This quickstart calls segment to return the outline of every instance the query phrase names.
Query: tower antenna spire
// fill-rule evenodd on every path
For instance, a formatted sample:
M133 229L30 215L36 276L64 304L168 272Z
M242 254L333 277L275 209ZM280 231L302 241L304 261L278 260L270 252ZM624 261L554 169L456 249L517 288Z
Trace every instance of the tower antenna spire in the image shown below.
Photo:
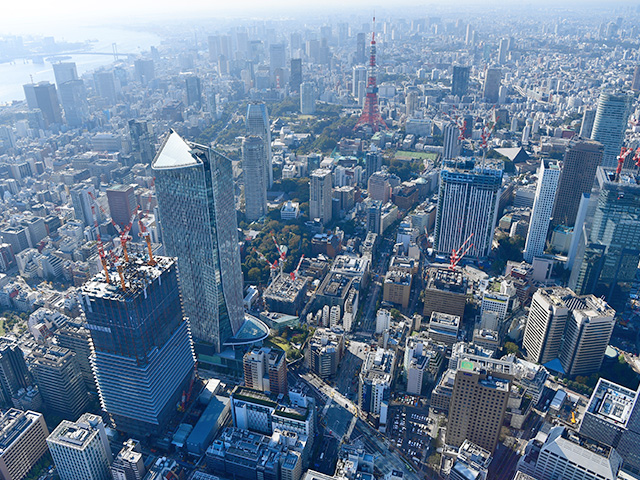
M370 48L370 54L368 78L365 101L362 113L358 121L354 127L355 130L366 125L370 127L375 132L379 131L381 127L387 130L387 126L379 112L378 96L377 94L378 90L376 76L376 52L375 29L375 14L374 12L372 34Z

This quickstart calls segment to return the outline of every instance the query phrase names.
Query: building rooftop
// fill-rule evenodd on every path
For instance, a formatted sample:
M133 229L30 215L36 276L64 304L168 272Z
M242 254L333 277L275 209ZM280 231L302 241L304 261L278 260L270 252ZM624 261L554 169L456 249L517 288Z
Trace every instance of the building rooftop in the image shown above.
M289 274L284 273L280 274L272 281L264 292L263 297L270 297L280 301L294 302L299 294L305 287L309 279L305 276L297 276L294 280Z
M433 312L430 319L430 329L433 324L434 327L441 326L453 327L458 328L460 323L460 318L459 316L447 314L439 312Z
M250 403L255 403L266 406L276 408L278 403L274 396L270 395L261 391L240 386L236 386L232 393L232 398L235 400L241 400Z
M198 157L193 154L191 145L185 141L183 138L172 129L160 149L158 154L151 164L154 169L172 169L196 166L203 163Z
M98 433L98 426L102 420L99 416L86 413L79 418L77 422L63 421L54 430L47 440L66 447L82 450L85 449L88 445Z
M638 399L639 393L616 384L605 379L600 379L587 407L587 412L598 417L607 422L623 427L627 425L633 409Z
M34 423L35 423L42 414L31 411L24 411L14 408L10 408L2 413L0 417L0 455L2 455L16 440L26 430Z
M447 268L431 268L429 271L429 277L427 281L427 288L434 289L451 291L459 293L464 293L464 280L462 272L458 270L451 270Z
M104 273L102 270L82 286L81 293L92 297L107 298L115 301L120 300L125 300L133 298L145 289L150 284L177 263L175 258L154 256L156 264L152 266L140 258L130 258L131 262L123 263L122 275L123 274L126 290L122 289L121 281L117 271L111 267L109 273L110 279L109 283L106 282Z

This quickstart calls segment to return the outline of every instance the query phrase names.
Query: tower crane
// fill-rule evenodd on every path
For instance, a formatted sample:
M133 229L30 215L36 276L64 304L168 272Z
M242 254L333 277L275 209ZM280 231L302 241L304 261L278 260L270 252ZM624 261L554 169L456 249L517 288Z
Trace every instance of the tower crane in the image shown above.
M473 236L472 232L463 243L457 250L453 250L450 258L450 262L449 269L453 270L467 253L468 253L473 246L473 243L469 243Z
M300 259L297 265L295 270L290 273L291 279L295 281L297 276L297 274L304 258L304 254L303 254Z
M135 218L135 213L128 225L123 229L119 226L99 203L93 193L89 191L88 194L95 204L99 207L101 211L114 227L118 233L120 237L120 244L122 248L124 260L127 264L129 262L129 258L127 248L127 241L131 240L130 234L128 234L132 226L133 219Z
M622 146L620 154L618 157L618 163L616 168L614 181L619 183L620 178L620 174L622 170L625 160L635 151L631 148L623 147ZM636 152L636 156L632 158L638 162L640 162L640 154ZM640 149L639 150L640 153Z

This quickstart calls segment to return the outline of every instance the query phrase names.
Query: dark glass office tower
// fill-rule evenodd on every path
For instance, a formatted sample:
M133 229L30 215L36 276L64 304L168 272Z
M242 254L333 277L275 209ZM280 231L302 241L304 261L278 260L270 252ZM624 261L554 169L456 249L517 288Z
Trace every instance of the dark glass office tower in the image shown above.
M579 294L592 293L598 297L603 296L615 307L623 305L634 280L640 258L640 175L633 171L623 170L617 179L613 168L598 167L596 176L600 191L590 231L585 232L587 237L582 239L569 283L570 287Z
M188 323L183 316L179 290L176 259L157 256L153 266L137 258L124 265L121 276L116 272L111 272L109 284L102 272L82 287L83 306L93 343L92 365L103 409L112 417L117 429L138 436L159 433L172 414L193 373L194 356Z

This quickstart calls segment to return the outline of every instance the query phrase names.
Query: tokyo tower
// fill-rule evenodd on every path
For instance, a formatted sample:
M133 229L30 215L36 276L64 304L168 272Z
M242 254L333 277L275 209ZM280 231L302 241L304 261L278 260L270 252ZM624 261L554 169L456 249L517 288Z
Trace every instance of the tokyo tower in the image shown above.
M367 125L375 132L379 131L381 127L388 129L379 112L378 99L378 89L376 79L376 52L375 29L375 16L373 19L373 26L372 37L370 47L370 58L365 102L362 113L354 128L354 130Z

